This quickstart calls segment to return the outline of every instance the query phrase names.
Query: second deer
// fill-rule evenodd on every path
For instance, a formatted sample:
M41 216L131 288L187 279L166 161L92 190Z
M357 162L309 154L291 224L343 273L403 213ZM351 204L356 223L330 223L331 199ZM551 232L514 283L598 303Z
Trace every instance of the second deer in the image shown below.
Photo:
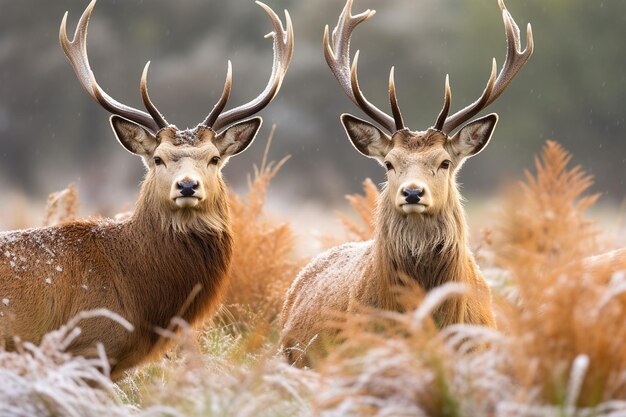
M402 308L396 289L407 284L406 277L427 291L449 282L464 283L470 291L465 296L448 300L434 313L437 324L469 323L495 327L490 291L468 247L466 221L456 180L457 173L466 160L482 151L488 144L499 117L494 113L470 122L476 115L499 97L530 58L533 50L532 30L529 24L527 47L521 52L519 29L502 1L499 2L506 30L507 56L502 69L498 75L494 58L491 75L483 93L474 103L450 116L451 90L446 77L444 106L433 126L424 131L413 131L406 128L397 100L393 67L389 79L389 96L393 116L386 114L368 101L360 90L357 75L358 51L350 67L350 38L355 27L373 16L375 12L369 10L356 16L351 15L352 0L348 0L331 37L327 26L324 36L325 57L330 68L347 96L385 131L366 121L347 114L340 118L351 142L359 153L376 160L387 170L387 181L380 195L376 214L374 239L363 243L351 243L334 248L316 258L299 274L288 293L283 310L281 343L290 361L298 365L310 365L312 357L319 355L324 343L333 340L338 331L328 324L336 313L357 311L361 305L390 310Z

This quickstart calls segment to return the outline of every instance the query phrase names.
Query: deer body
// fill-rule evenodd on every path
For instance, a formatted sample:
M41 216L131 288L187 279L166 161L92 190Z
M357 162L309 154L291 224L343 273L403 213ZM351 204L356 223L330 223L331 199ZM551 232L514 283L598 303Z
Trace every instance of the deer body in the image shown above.
M445 102L434 126L424 131L412 131L405 126L397 98L393 67L389 79L389 99L393 115L386 114L366 99L360 88L358 80L358 51L351 64L350 41L352 33L358 25L375 14L371 10L352 16L352 0L348 0L331 35L327 26L324 35L324 55L331 70L349 99L388 133L371 123L347 114L341 115L341 121L352 144L358 152L377 161L387 169L387 183L379 196L374 237L372 241L341 246L321 255L301 272L290 289L283 309L281 343L290 362L300 366L312 364L311 359L323 353L325 344L334 341L337 331L331 322L339 313L354 312L363 306L399 311L403 306L397 289L408 284L416 284L426 291L449 282L465 284L469 291L462 297L447 300L434 312L437 324L470 323L495 327L489 288L475 262L467 244L466 223L456 180L457 174L466 160L482 151L488 144L499 118L494 113L470 122L474 116L500 96L531 56L533 48L531 27L528 27L528 47L520 52L520 32L503 1L499 0L507 36L507 58L501 72L497 75L495 59L487 86L478 100L450 116L451 92L448 77L445 86Z
M13 336L17 335L23 340L38 343L44 334L58 328L81 311L105 307L125 318L136 327L132 333L104 318L89 319L81 323L81 335L69 349L75 354L86 356L94 355L97 342L103 342L112 366L112 378L118 378L124 370L161 353L166 344L159 343L158 328L169 328L171 318L179 315L191 324L211 313L218 304L225 285L232 249L232 238L229 230L213 231L209 229L189 230L185 233L176 233L173 228L163 229L160 219L154 217L149 209L140 206L131 218L122 222L108 221L80 221L46 228L8 233L0 237L0 248L3 258L0 268L0 293L7 303L0 305L0 328L5 330L2 341L9 349L14 348ZM228 208L224 205L219 208L224 220L228 222ZM200 292L194 294L197 285Z
M259 117L249 118L271 102L280 88L293 54L293 30L288 12L286 30L278 17L267 5L257 2L270 17L274 30L269 36L274 43L274 64L268 85L258 97L248 103L224 112L232 86L232 69L230 61L222 96L204 121L192 129L180 129L167 122L150 99L147 86L148 64L142 76L140 90L147 113L116 101L98 85L87 56L87 28L95 4L93 0L82 15L72 41L67 37L65 16L61 25L60 42L80 82L90 96L113 115L110 120L117 139L126 150L141 157L147 171L134 214L124 221L102 220L77 221L51 227L4 233L0 237L0 342L9 349L15 348L16 339L38 343L46 333L59 327L81 311L105 308L127 319L135 329L131 332L104 318L90 318L81 323L81 334L68 348L72 354L90 356L95 354L98 344L102 344L111 363L112 378L119 378L123 371L159 354L167 344L159 336L159 329L176 330L173 318L179 317L193 324L210 314L218 304L225 287L232 254L232 242L227 194L221 171L230 158L244 151L253 141L262 123Z
M300 365L311 365L310 360L323 351L326 343L332 342L338 331L329 323L337 318L337 313L355 313L364 306L388 310L401 310L403 306L398 292L409 280L427 291L449 282L464 283L468 290L467 296L447 300L435 314L436 323L443 326L456 323L470 323L495 327L489 288L480 271L467 244L465 217L454 177L450 176L450 192L442 209L431 215L415 216L398 211L389 201L396 200L388 185L380 193L376 211L374 239L366 242L349 243L327 251L312 261L297 277L288 294L282 313L282 344L290 362Z

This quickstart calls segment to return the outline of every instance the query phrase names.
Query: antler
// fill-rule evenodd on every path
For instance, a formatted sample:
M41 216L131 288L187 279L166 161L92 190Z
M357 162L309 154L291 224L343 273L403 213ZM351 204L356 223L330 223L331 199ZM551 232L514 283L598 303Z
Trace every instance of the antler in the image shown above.
M506 89L515 77L527 62L532 54L534 47L531 24L529 23L527 27L527 47L521 52L521 38L519 28L506 7L503 0L498 0L501 9L506 32L507 48L507 52L505 62L496 79L497 66L495 58L493 59L491 75L484 91L480 97L473 103L448 118L447 115L450 105L450 97L449 86L447 86L446 95L446 100L441 114L435 127L448 134L462 124L469 120L497 99ZM446 123L440 124L443 119Z
M67 21L68 13L66 12L62 20L59 36L60 43L76 74L81 84L90 96L109 112L124 117L141 125L155 132L169 125L169 124L150 100L147 85L147 74L150 62L146 65L140 85L140 89L144 104L150 114L128 106L113 99L99 86L91 69L87 53L87 34L90 17L97 1L92 0L83 13L79 21L72 42L67 35Z
M394 77L394 69L391 68L389 84L390 101L394 118L389 116L366 99L359 87L357 73L359 50L355 55L353 63L350 67L350 42L352 33L357 26L374 15L375 11L369 9L362 13L352 16L352 0L348 0L332 33L332 47L327 24L324 34L324 52L327 63L346 95L359 107L374 120L391 132L403 129L404 125L398 104L396 95Z
M270 7L257 0L258 5L266 11L272 22L274 31L265 36L273 39L273 45L274 55L272 72L268 83L264 91L253 100L248 103L220 114L225 107L230 94L232 82L232 71L230 62L226 81L223 93L220 99L203 123L206 126L216 130L257 113L269 104L276 95L281 86L289 65L293 56L294 40L293 28L289 13L285 9L286 23L286 31L280 19Z

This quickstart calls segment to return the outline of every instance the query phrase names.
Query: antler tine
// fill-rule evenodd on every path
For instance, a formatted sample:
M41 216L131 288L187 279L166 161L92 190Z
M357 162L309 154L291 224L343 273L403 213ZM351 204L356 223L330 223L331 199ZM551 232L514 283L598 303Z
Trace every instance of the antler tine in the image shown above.
M215 123L217 119L220 114L224 109L229 99L232 87L232 64L230 60L228 62L227 75L224 87L221 98L215 106L202 124L207 127L211 128Z
M160 128L164 128L170 125L152 102L149 96L147 82L147 77L150 65L150 61L148 61L144 69L141 80L140 85L140 91L144 105L148 111L151 116L159 127Z
M99 86L91 69L87 53L87 38L88 26L91 15L97 0L92 0L83 13L78 23L73 39L70 41L67 35L67 21L68 13L66 12L62 20L59 35L60 43L75 72L80 83L90 96L109 112L122 116L143 126L155 132L160 129L159 123L155 120L147 113L120 103L111 97Z
M324 34L324 53L327 63L343 90L350 99L367 114L384 127L390 132L395 132L396 120L366 100L362 93L358 88L358 82L355 65L358 60L358 51L355 56L353 64L350 66L350 42L352 33L358 25L372 17L376 12L369 9L357 15L352 15L352 8L353 0L347 0L346 4L332 33L332 46L328 26L326 26Z
M273 39L273 45L274 55L272 71L268 84L261 94L248 103L228 111L218 116L211 127L216 130L257 113L269 104L276 95L281 86L286 73L293 56L294 44L294 38L292 22L289 13L285 9L286 25L286 29L284 28L281 20L277 15L270 7L259 1L255 2L267 13L272 22L274 31L270 33L265 37Z
M395 85L395 69L393 66L390 71L389 82L389 97L393 115L395 123L396 130L401 130L405 128L403 119L398 102L397 97Z
M486 88L480 98L473 103L449 117L446 121L442 130L447 133L449 133L465 122L473 117L496 100L506 89L519 72L528 61L532 54L534 49L534 44L531 24L529 23L527 27L527 47L521 52L521 38L520 31L512 16L507 9L503 0L498 0L502 13L505 28L507 44L507 52L505 62L500 72L496 77L497 66L494 57L492 68L492 73Z
M325 28L324 39L324 51L327 62L332 72L341 84L351 100L357 104L350 90L350 42L352 33L359 24L374 16L376 12L369 9L357 15L353 16L351 12L353 0L348 0L339 18L337 25L333 30L332 35L332 48L330 44L329 29L327 24Z
M450 110L451 106L451 90L449 80L449 75L446 75L445 86L445 90L444 105L438 117L434 128L438 130L442 130L445 122Z

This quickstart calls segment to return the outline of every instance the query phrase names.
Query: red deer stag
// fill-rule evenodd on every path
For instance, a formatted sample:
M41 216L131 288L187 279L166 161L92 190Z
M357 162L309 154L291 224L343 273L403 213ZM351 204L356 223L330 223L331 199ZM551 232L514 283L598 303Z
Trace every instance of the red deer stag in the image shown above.
M232 240L226 189L220 171L230 158L249 147L263 122L260 116L245 120L266 107L279 91L293 54L293 30L289 15L286 11L286 30L277 15L265 4L256 2L271 18L274 55L272 72L267 86L259 96L248 103L224 112L231 91L232 71L230 61L222 95L206 119L193 129L182 130L167 122L149 98L146 65L140 84L140 91L147 113L116 101L99 86L90 67L86 48L88 25L95 4L93 0L81 16L72 42L67 38L65 14L60 29L60 42L80 82L89 95L112 114L110 122L118 141L130 152L141 157L147 170L134 214L124 221L98 220L75 221L56 226L0 234L0 298L4 301L0 306L1 342L9 349L15 348L15 337L37 343L45 333L57 328L83 310L106 308L125 318L135 326L132 333L103 319L90 319L83 322L81 335L68 349L76 355L91 355L97 342L102 342L111 361L112 378L119 378L123 371L160 354L165 343L160 341L155 329L168 327L173 317L178 316L190 323L197 322L212 312L220 301L232 256Z
M362 243L350 243L332 249L320 255L301 271L288 293L282 314L282 345L290 361L298 365L310 365L311 357L320 353L322 342L332 340L337 334L327 323L337 312L352 312L362 305L385 309L401 309L397 289L407 277L426 290L451 282L464 283L472 290L471 295L448 301L434 313L439 325L454 323L472 323L495 327L489 289L474 260L467 243L466 221L456 181L457 172L468 157L475 155L485 148L497 123L498 115L492 114L466 124L453 135L452 132L498 98L529 59L533 51L532 30L528 25L528 47L521 52L519 28L500 0L508 47L504 67L497 76L495 58L491 76L481 97L469 106L450 116L451 91L446 77L444 106L434 126L424 131L412 131L405 127L396 96L393 67L388 81L392 116L386 114L369 102L360 90L357 75L358 51L350 67L350 36L357 26L374 15L372 10L355 16L351 14L353 0L348 0L331 37L327 26L324 36L325 57L331 70L348 97L371 118L388 131L390 136L371 123L346 114L340 117L350 141L361 154L375 159L387 169L387 181L379 197L375 223L374 240Z

